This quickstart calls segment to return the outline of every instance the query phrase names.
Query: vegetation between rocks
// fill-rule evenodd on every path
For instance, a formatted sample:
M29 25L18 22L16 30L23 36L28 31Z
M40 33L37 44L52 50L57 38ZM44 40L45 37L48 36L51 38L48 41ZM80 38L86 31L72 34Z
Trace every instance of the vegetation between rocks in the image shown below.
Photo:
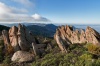
M96 58L95 59L94 54L95 53L90 53L90 52L89 48L90 50L90 47L86 47L87 45L91 45L89 44L81 45L83 44L79 45L81 44L72 44L74 45L70 45L69 49L68 47L69 53L65 53L63 54L59 52L56 53L52 52L56 49L55 48L57 49L59 47L55 47L54 50L53 48L51 52L47 54L41 59L37 58L39 59L35 59L35 61L30 65L33 66L100 66L100 57L99 56ZM94 48L93 50L91 50L92 51L94 52L94 50L95 49L95 50L99 50L100 49L96 49Z
M76 44L70 45L68 49L68 53L61 53L60 50L57 45L55 41L56 40L52 40L52 42L54 46L55 47L51 50L48 50L48 47L46 50L47 54L43 54L42 57L43 58L41 58L37 56L35 57L35 61L34 61L31 63L30 63L27 65L27 63L24 63L18 65L20 66L25 66L23 65L31 66L100 66L100 57L99 53L100 55L100 50L99 46L95 46L95 45L88 43L90 44ZM0 41L0 62L2 62L2 65L0 65L1 66L13 66L14 63L12 63L10 57L7 55L4 56L2 52L3 48L3 41ZM17 64L15 65L17 66Z

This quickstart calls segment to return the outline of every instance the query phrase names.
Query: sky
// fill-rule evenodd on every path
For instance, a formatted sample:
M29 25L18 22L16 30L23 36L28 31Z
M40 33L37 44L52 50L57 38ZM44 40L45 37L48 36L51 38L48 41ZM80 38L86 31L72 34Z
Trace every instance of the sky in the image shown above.
M0 0L0 23L13 23L26 22L31 23L29 22L34 23L60 23L77 24L100 24L100 0Z

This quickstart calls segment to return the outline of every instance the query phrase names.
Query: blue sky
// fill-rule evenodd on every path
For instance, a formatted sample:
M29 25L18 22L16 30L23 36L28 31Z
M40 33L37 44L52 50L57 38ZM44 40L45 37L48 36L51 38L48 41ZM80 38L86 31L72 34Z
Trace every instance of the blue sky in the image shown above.
M100 24L100 0L0 0L0 7L1 11L0 16L1 14L0 18L0 22L10 22L8 23L17 22L37 22L54 23L60 23L77 24ZM8 17L10 18L7 18Z

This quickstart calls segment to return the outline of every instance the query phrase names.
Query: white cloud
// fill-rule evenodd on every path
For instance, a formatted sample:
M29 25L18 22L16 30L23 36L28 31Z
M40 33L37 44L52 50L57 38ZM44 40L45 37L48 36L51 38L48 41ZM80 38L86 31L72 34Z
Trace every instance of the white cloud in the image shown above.
M48 18L43 17L38 14L35 14L31 16L33 17L35 21L51 21L47 19Z
M20 13L24 13L29 12L25 9L19 9L5 5L4 3L0 2L0 14L11 14L16 13L16 14Z
M37 20L41 18L42 17L38 14L35 14L31 16L33 17L33 18Z
M49 21L49 20L37 14L35 14L31 16L30 16L25 13L29 12L25 9L19 9L5 5L4 3L0 2L0 22L27 22L40 21Z

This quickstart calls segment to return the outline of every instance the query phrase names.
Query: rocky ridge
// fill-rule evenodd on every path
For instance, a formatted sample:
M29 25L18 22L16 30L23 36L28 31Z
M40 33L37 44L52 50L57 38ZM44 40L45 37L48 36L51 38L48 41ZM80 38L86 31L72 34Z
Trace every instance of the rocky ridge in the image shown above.
M65 25L67 26L62 26L57 28L59 29L57 29L55 34L54 37L58 45L62 52L67 52L67 48L70 44L74 44L79 43L79 44L84 43L91 43L95 45L100 45L100 36L98 32L92 28L88 26L86 29L87 30L80 29L82 30L75 29L74 30L72 26Z

